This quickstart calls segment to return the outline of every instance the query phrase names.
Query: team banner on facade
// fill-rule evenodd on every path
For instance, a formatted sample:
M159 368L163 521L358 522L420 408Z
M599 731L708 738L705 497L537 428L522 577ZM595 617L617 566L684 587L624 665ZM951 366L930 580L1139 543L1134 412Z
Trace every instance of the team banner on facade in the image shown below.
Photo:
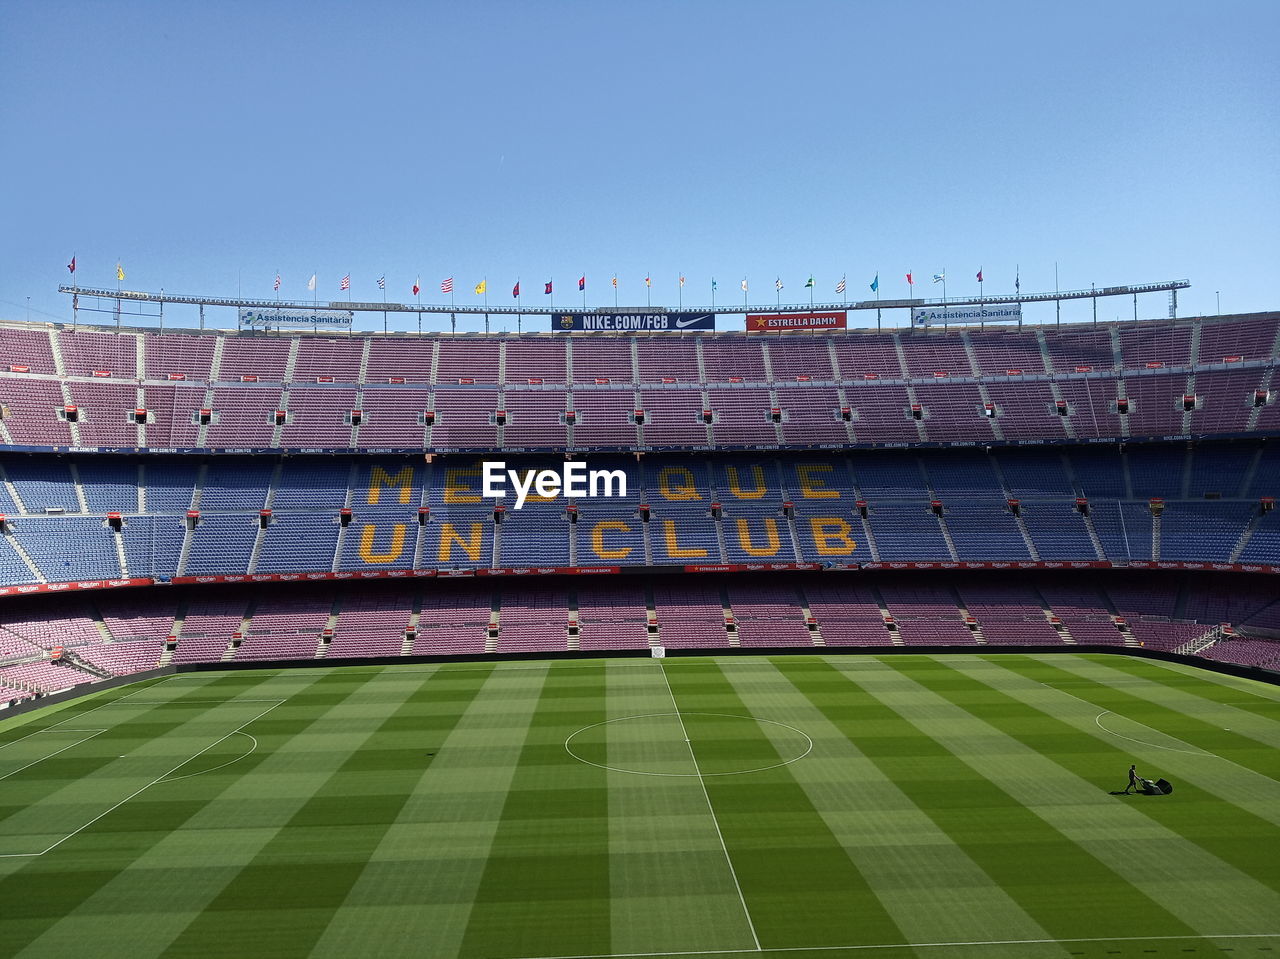
M847 311L829 311L827 312L811 312L768 314L746 314L746 330L751 331L803 330L808 329L843 329L847 327Z
M323 327L328 328L348 328L352 326L354 314L350 311L303 311L239 309L239 328Z
M912 326L927 326L952 323L957 324L968 324L990 322L1022 322L1021 304L1010 304L994 306L912 307Z
M551 330L568 331L630 332L701 330L715 330L715 315L710 313L669 312L655 313L640 312L630 313L616 312L580 313L558 313L551 316Z

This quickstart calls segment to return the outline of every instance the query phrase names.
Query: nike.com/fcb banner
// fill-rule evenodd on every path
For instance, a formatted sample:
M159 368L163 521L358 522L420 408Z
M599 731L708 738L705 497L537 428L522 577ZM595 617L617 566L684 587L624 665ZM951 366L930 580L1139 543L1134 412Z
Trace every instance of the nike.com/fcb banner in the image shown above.
M843 329L847 327L847 312L842 311L770 314L746 314L746 330L751 331L770 331L820 329Z
M951 323L956 324L968 324L988 322L1021 322L1021 304L1016 304L993 306L937 307L912 307L912 326L926 326Z
M353 313L349 311L298 311L239 309L239 328L323 327L328 328L350 328L353 322Z
M715 330L715 315L708 313L669 312L661 313L601 313L559 313L551 315L551 329L562 331L634 332L655 331Z

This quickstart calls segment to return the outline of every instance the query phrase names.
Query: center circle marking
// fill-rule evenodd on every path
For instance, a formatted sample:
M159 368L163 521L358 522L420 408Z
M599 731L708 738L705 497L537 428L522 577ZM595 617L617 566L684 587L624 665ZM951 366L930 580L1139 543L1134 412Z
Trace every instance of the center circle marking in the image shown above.
M565 751L576 760L584 764L611 771L639 775L678 778L702 778L749 774L784 767L807 757L814 747L813 741L803 730L783 722L749 716L693 711L674 711L621 717L584 726L570 734L564 741ZM797 734L804 740L804 750L797 755L779 762L743 769L711 772L699 771L684 773L660 772L648 770L636 769L596 762L574 751L573 742L575 738L591 730L615 724L656 718L675 717L681 719L686 716L703 716L727 719L735 719L781 727ZM695 754L690 756L690 761L696 761Z

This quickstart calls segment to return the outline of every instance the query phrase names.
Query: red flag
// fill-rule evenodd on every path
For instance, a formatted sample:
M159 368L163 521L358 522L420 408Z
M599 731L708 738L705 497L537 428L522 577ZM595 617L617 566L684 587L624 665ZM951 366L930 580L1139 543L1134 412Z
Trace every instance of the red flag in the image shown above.
M415 279L415 282L412 287L412 292L414 296L418 295L420 291L420 277Z
M983 272L981 268L980 268L976 275L977 281L982 284L983 281Z
M76 270L76 258L73 254L73 256L67 267L70 273L74 274Z
M579 291L585 291L585 274L579 278L578 285Z
M519 298L520 294L520 284L518 280L513 288L512 293L513 298Z
M551 294L553 290L553 285L552 281L548 281L545 283L544 294Z
M913 278L912 273L908 272L906 275L906 280L909 285L913 285Z
M350 289L350 274L347 274L341 279L340 284L340 290L346 291Z

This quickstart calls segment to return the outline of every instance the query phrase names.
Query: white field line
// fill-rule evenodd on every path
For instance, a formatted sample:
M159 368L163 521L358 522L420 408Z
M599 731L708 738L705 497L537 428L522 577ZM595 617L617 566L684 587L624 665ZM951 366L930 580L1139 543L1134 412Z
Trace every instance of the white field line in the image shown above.
M69 744L59 749L41 756L29 763L0 776L1 781L64 751L87 741L102 733L108 731L104 728L96 729L77 729L69 728L63 731L78 732L88 732L90 735ZM38 734L33 732L32 736ZM22 739L31 738L29 736ZM48 730L40 730L44 732Z
M647 952L528 957L518 957L518 959L647 959L657 957L727 955L749 954L755 952L773 953L942 948L1056 944L1070 944L1208 940L1240 940L1280 938L1280 933L1240 933L1217 935L1168 935L1113 937L1097 937L956 941L819 946L765 947L754 949L699 950L680 952Z
M0 858L31 858L45 855L69 839L77 835L107 815L156 784L166 779L187 763L197 758L227 739L239 732L246 726L260 719L288 700L225 700L223 701L204 701L229 703L242 702L272 702L271 706L197 752L183 760L160 776L135 791L41 851L36 853L0 854ZM143 702L135 705L161 705L165 703ZM121 700L116 700L111 703L101 705L111 705ZM181 702L184 700L174 700L166 702Z
M689 750L690 756L724 855L754 943L754 951L761 951L762 947L726 844L692 745L679 710L679 706L665 671L663 660L659 659L658 664L674 709L681 728L681 732Z
M203 775L226 767L239 761L255 752L258 746L257 738L240 730L235 730L232 734L246 737L253 743L248 751L214 767L194 773L161 780L160 784L175 782Z

